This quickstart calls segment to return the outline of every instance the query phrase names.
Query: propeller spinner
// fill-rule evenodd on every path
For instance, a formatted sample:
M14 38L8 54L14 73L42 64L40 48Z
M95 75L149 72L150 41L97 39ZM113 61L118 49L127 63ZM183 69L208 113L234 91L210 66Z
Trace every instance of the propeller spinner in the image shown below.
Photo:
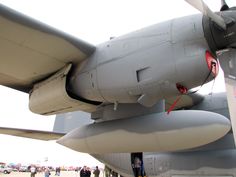
M225 1L226 0L222 0L221 3L222 7L220 12L216 12L216 13L212 12L206 4L201 0L184 0L187 2L192 6L200 11L204 15L203 20L203 25L205 36L210 48L211 48L212 52L216 54L219 50L231 48L236 48L236 27L235 23L236 19L236 9L234 8L229 8Z

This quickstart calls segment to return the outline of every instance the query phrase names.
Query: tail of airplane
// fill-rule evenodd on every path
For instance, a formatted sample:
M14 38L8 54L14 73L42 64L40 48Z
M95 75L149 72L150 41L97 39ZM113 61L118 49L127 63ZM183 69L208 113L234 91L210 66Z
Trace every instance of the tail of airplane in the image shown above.
M79 127L84 126L84 125L93 123L93 121L90 117L90 114L85 112L79 111L75 111L77 112L72 112L60 114L57 115L55 119L53 130L53 132L66 133L67 133L72 130Z

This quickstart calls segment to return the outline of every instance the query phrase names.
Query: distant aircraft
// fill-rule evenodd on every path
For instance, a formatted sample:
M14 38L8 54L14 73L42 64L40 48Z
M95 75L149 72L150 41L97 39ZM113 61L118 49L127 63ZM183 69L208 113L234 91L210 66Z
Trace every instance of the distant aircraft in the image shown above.
M236 93L235 83L236 77L235 63L236 31L235 19L236 21L235 7L229 8L226 2L222 0L221 12L213 13L202 0L185 0L204 14L199 14L175 19L151 26L123 36L112 39L97 46L94 46L23 15L2 5L0 7L0 58L0 83L5 86L29 93L29 107L32 112L43 115L60 114L62 122L56 122L54 131L50 132L4 128L0 129L2 133L47 140L56 138L58 143L77 151L89 153L123 176L172 176L177 177L197 175L212 176L232 176L236 174L235 168L236 154L233 134L230 126L234 132L236 111L234 109ZM221 94L205 96L200 95L191 89L213 80L218 74L219 66L218 57L225 75L227 91L227 98ZM67 113L80 110L91 114L91 118L87 115L81 118L82 112ZM227 99L229 105L230 117L228 113Z

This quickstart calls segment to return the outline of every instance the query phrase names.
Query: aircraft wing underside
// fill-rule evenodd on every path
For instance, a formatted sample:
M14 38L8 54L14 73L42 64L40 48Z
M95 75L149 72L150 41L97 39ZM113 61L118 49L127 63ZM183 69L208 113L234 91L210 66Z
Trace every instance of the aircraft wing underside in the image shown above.
M12 128L0 127L0 134L12 135L15 136L29 138L41 140L56 140L65 135L65 133L52 132L48 131L34 130L24 129Z
M0 84L6 86L28 93L33 86L33 84L49 76L65 66L67 63L78 63L82 61L92 54L95 50L95 47L79 39L73 37L35 20L25 16L0 4L0 47Z

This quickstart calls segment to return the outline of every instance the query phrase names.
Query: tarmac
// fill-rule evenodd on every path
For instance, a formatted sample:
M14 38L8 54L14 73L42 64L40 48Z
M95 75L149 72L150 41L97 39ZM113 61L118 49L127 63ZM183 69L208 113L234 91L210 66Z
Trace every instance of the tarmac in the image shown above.
M3 177L30 177L30 173L28 172L11 172L10 174L6 174L0 173L0 176ZM77 173L74 171L61 171L61 173L60 177L80 177L79 173ZM44 173L42 172L40 172L36 174L35 177L44 177ZM53 172L52 170L50 177L56 177L55 174L54 170ZM100 177L104 176L101 174L100 174ZM91 177L94 177L92 174Z

